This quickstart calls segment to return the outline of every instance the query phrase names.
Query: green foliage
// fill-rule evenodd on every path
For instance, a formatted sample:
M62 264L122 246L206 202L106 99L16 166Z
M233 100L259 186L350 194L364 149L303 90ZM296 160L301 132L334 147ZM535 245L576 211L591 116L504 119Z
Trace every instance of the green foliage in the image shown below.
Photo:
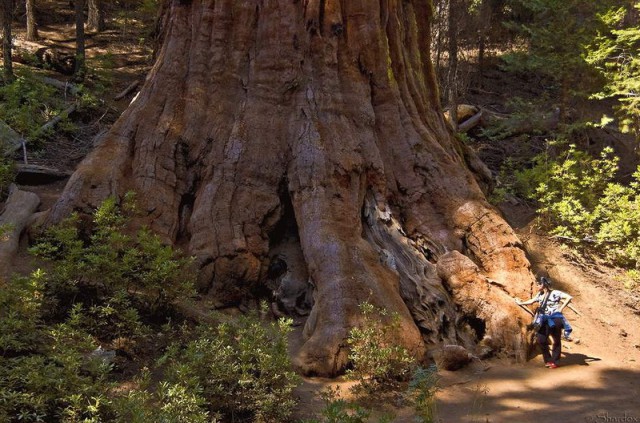
M160 364L168 377L151 387L149 372L143 372L137 389L117 395L110 377L111 363L96 353L97 340L150 335L149 327L142 323L140 312L156 313L169 307L173 300L191 295L193 279L187 270L191 261L180 257L145 228L132 236L127 234L130 218L135 212L134 199L128 195L120 206L114 199L106 200L94 214L92 231L82 233L79 216L75 216L48 230L44 238L32 251L51 261L50 276L38 271L29 278L16 278L0 290L0 394L0 420L35 422L141 422L192 423L217 421L217 414L251 419L257 422L282 422L288 419L296 402L291 393L299 378L290 369L287 341L291 321L282 321L267 325L252 317L242 317L236 322L196 328L193 341L173 344ZM50 323L49 317L54 317L58 323Z
M91 422L106 404L102 401L111 385L105 380L110 368L108 363L91 357L89 353L97 347L94 339L78 325L82 317L75 310L64 322L45 326L45 307L44 303L45 277L44 272L38 271L26 278L18 277L0 287L0 326L2 330L0 337L0 421L19 422Z
M493 141L499 141L510 137L517 133L525 132L530 135L541 134L547 131L545 124L551 116L550 111L543 111L542 103L545 99L538 101L525 100L519 97L514 97L507 102L507 106L512 112L504 119L498 120L489 126L481 129L481 136L489 139Z
M426 368L418 367L414 373L409 385L409 392L412 394L419 423L431 423L436 421L436 394L438 390L438 381L437 368L433 365Z
M16 354L36 348L41 341L38 331L39 326L44 285L44 272L36 271L28 278L15 278L4 284L0 283L0 325L3 329L0 333L0 355Z
M356 393L372 394L395 388L398 382L407 379L415 367L415 361L406 349L395 344L390 338L390 334L398 330L399 326L399 316L396 314L389 316L387 311L376 307L366 302L360 305L362 316L362 323L360 327L356 327L351 330L347 341L350 347L349 358L354 367L347 372L349 377L353 378L359 382L353 388Z
M305 423L366 423L371 415L370 411L355 403L344 400L339 397L339 388L337 387L334 389L330 387L321 392L321 396L325 403L325 406L321 412L322 416L320 420L314 419L306 421Z
M631 291L636 290L640 287L640 270L635 269L631 269L626 271L624 276L620 278L624 288Z
M600 30L589 47L587 58L588 62L594 64L605 77L607 82L603 90L593 97L598 98L616 98L619 103L617 110L620 119L619 126L623 132L631 132L640 139L640 57L638 53L640 49L640 28L635 25L624 27L624 17L632 12L624 8L612 8L598 16L602 24ZM640 10L640 2L635 2L633 7Z
M138 310L152 314L168 309L177 298L188 299L194 294L194 272L190 270L192 259L183 257L169 246L162 243L159 237L144 227L132 235L128 235L131 217L135 214L135 202L133 194L128 194L119 206L114 198L106 199L94 214L92 232L85 238L81 232L79 216L74 215L47 231L41 241L31 249L33 253L52 262L52 269L49 283L60 306L68 308L70 299L76 297L82 288L90 288L96 291L95 301L86 302L89 315L102 322L105 331L116 337L128 335L138 330Z
M4 121L13 129L28 140L34 141L50 135L39 130L44 124L61 113L67 106L56 88L41 81L29 72L21 71L13 82L0 87L0 102L3 106L0 110L0 120ZM70 124L66 116L62 123Z
M0 157L0 200L2 200L5 196L11 183L14 181L15 175L15 170L14 165L12 161L3 157Z
M265 324L253 316L244 316L234 322L222 323L214 327L199 327L195 339L189 342L181 349L182 343L173 345L169 350L164 360L168 365L166 371L168 383L185 388L185 394L207 404L210 411L218 411L225 415L251 419L256 422L284 422L290 417L296 402L292 392L298 382L298 377L292 370L287 348L287 336L290 331L291 321L282 319L276 323Z
M587 86L590 79L595 83L593 70L583 57L585 45L592 39L598 27L597 13L604 8L606 1L593 2L581 0L510 0L509 3L518 18L510 22L507 26L518 34L526 43L526 49L503 57L509 69L517 71L530 71L546 77L554 84L549 88L554 88L562 109L566 108L570 96L587 94L579 92L586 89L588 94L593 89Z
M613 149L606 147L601 153L599 158L594 158L570 145L567 151L558 159L538 159L538 164L524 174L536 174L535 179L540 181L533 195L540 205L538 212L546 225L550 227L552 233L575 242L587 242L596 251L601 253L614 263L633 268L640 268L640 169L634 173L632 182L627 185L614 182L619 159L613 155Z
M617 169L618 158L611 155L613 151L610 147L603 150L599 159L594 159L586 153L576 149L575 145L570 145L568 150L560 160L550 162L546 181L540 183L536 189L536 197L540 204L539 213L548 219L552 225L554 234L570 238L577 238L594 237L596 229L595 225L596 219L595 210L614 176Z
M199 392L194 392L182 384L172 384L162 380L154 391L150 386L150 374L148 369L143 369L142 374L138 382L140 388L130 391L125 395L115 398L114 407L118 422L127 423L144 423L153 421L159 423L214 423L218 420L211 417L206 409L206 405Z

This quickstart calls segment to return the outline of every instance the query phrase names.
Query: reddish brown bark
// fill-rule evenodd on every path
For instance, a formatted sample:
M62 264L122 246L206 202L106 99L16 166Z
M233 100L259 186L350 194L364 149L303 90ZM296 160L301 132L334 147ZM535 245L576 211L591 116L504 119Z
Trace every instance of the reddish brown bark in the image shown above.
M522 355L521 312L507 307L513 319L495 321L489 310L502 307L509 295L528 296L533 281L518 239L487 202L464 161L461 149L444 124L428 53L430 4L423 1L347 1L329 0L237 2L229 0L174 0L169 4L162 50L139 96L73 176L49 217L55 222L75 209L88 211L110 195L122 195L128 190L139 191L146 222L169 241L180 244L199 259L201 286L222 305L238 304L267 282L269 265L276 252L298 247L302 261L291 275L305 275L313 283L315 302L305 329L308 340L294 361L304 373L331 375L340 371L346 363L345 339L349 329L359 323L358 304L366 300L400 315L402 324L395 341L421 356L427 346L444 341L469 347L489 333L500 347ZM478 293L478 302L460 295ZM447 264L437 267L444 256ZM475 273L468 270L475 261Z

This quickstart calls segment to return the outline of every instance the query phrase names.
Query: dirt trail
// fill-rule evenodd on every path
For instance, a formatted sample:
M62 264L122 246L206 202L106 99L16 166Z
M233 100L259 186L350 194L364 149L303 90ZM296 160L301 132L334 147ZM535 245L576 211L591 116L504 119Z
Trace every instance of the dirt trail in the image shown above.
M571 253L544 237L523 231L520 235L525 243L535 271L548 273L557 288L565 291L574 297L573 303L583 316L568 311L566 315L574 328L574 336L580 343L563 343L563 351L559 369L545 369L540 355L525 363L511 363L505 360L496 360L485 363L487 371L478 371L477 365L463 371L454 373L443 372L442 390L438 396L439 416L442 422L589 422L640 421L640 318L638 298L621 289L621 282L615 281L615 269L603 273L601 269L577 263Z
M638 297L622 290L621 283L615 280L615 270L598 268L576 263L573 255L547 238L524 231L519 234L525 243L535 271L547 273L555 283L555 288L566 291L574 297L573 304L583 315L579 316L571 311L566 312L579 343L563 343L563 353L557 369L545 369L540 355L525 363L517 363L503 358L478 362L458 372L441 371L440 390L437 397L438 421L443 423L472 422L476 423L527 422L640 422L640 315ZM298 391L301 401L299 416L309 417L321 410L323 405L317 394L328 386L340 386L345 393L350 385L348 382L322 379L307 379ZM416 422L411 408L396 408L391 404L386 404L386 408L396 414L395 423Z

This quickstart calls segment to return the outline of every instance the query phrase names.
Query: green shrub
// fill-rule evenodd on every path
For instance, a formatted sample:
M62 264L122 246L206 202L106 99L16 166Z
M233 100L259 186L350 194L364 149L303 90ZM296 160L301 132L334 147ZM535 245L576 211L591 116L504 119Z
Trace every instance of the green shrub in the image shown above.
M150 389L150 372L145 367L138 381L139 387L115 398L113 402L116 415L116 421L124 423L145 423L149 422L162 423L216 423L218 419L211 417L206 409L206 405L200 392L194 392L182 384L173 384L163 381L158 384L157 389Z
M176 386L183 386L189 394L201 399L211 412L219 412L228 417L247 418L257 422L284 422L290 417L296 402L293 396L293 390L298 382L298 377L292 370L287 348L287 336L290 331L291 320L283 320L266 325L253 316L243 316L234 322L222 323L214 327L204 326L197 327L197 336L182 349L180 344L175 344L168 352L164 360L167 364L167 382Z
M13 129L29 141L37 140L49 134L40 132L41 127L68 107L64 100L64 96L59 95L58 89L37 79L34 75L23 70L17 76L14 82L0 87L0 102L3 106L0 110L0 120L4 121ZM69 123L68 119L64 118L62 124Z
M76 309L63 323L47 325L44 319L44 273L37 271L27 278L16 277L0 288L0 326L2 330L0 337L0 421L13 422L50 422L99 421L90 419L100 414L108 402L102 402L111 386L106 379L111 365L89 355L97 346L95 340L78 325L82 318Z
M15 168L13 162L10 160L0 156L0 200L4 199L8 192L8 188L15 178ZM0 147L2 147L1 143Z
M140 331L140 312L152 315L160 315L169 310L176 299L187 299L194 295L194 285L195 275L191 268L192 259L181 256L169 246L162 243L159 237L144 227L132 235L128 235L131 217L135 214L135 202L132 194L128 194L120 207L114 198L106 199L94 214L92 231L86 236L82 235L79 216L73 215L58 225L47 230L42 240L31 249L32 253L51 262L52 268L48 282L49 290L59 309L66 310L74 300L82 299L89 318L95 322L93 333L104 334L109 333L114 337L127 336ZM104 331L99 331L102 324Z
M409 385L409 390L414 402L417 416L420 423L431 423L435 421L436 415L436 394L438 390L438 381L437 368L433 365L426 368L417 368Z
M578 239L595 235L594 211L603 195L605 190L615 175L618 159L612 156L612 151L609 147L603 150L600 159L595 159L586 153L576 149L575 145L570 145L567 151L559 158L554 160L548 159L541 161L529 172L537 175L537 180L542 179L536 188L534 197L540 204L538 211L552 229L552 233L565 237Z
M601 254L616 264L632 268L640 268L640 169L634 173L631 184L625 185L614 182L619 159L613 155L613 150L608 147L603 149L599 158L595 158L571 145L567 151L556 159L545 157L536 159L536 165L531 169L516 173L516 179L529 178L538 184L533 196L539 203L538 213L543 224L550 228L551 233Z
M606 12L597 15L601 24L598 33L594 37L587 50L586 61L596 66L606 80L606 84L600 92L593 95L596 99L612 98L619 103L615 109L619 117L618 126L624 132L631 132L636 136L636 140L640 139L640 98L637 94L640 89L640 59L637 54L640 43L640 30L636 22L629 18L640 11L640 1L631 2L637 11L633 11L631 7L613 7Z
M330 387L321 392L321 396L326 405L321 412L321 420L315 419L306 420L304 423L366 423L371 415L370 411L355 403L339 398L340 390L338 386L334 389Z
M379 392L396 388L399 381L406 380L410 375L416 364L414 360L406 349L395 344L390 338L390 334L398 330L399 324L399 316L395 314L390 316L386 310L378 308L367 302L360 304L360 309L363 317L361 326L352 329L347 340L350 347L349 359L354 367L346 372L348 376L359 382L353 388L356 393L372 394Z
M632 291L638 289L640 286L640 271L636 269L631 269L626 272L624 276L619 278L623 285L625 289Z

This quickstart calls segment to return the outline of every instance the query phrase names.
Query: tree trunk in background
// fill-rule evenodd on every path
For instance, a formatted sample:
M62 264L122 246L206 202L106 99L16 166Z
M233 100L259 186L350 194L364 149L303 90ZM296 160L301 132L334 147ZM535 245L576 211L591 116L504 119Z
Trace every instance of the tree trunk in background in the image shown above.
M27 26L26 39L29 41L35 41L39 39L37 24L35 14L36 4L36 0L26 0L26 16Z
M434 17L435 25L433 25L433 30L437 31L435 46L431 48L435 49L435 69L436 81L441 81L441 76L440 72L442 53L444 41L443 42L445 28L443 16L447 13L445 12L446 6L446 0L437 0L435 5L436 11L435 9L436 16Z
M102 0L88 0L88 14L87 23L87 27L98 32L103 32L106 28L105 19L104 4Z
M457 73L458 67L458 37L457 33L458 25L458 12L457 10L460 6L456 0L449 0L448 21L448 39L449 72L448 85L449 93L448 98L451 121L454 131L457 131L457 121L458 91L457 87L458 83Z
M478 88L482 89L484 80L485 58L485 53L487 37L491 30L492 16L491 0L483 0L480 6L480 23L479 28L478 51L478 75L477 84Z
M2 23L3 41L2 45L3 51L3 80L6 82L10 82L14 80L12 57L12 28L13 0L0 0L0 18Z
M201 286L221 306L237 305L266 290L270 265L275 259L297 265L298 283L313 285L315 301L305 327L306 342L293 361L305 374L334 375L345 368L347 331L360 323L359 304L366 301L400 315L401 327L393 339L419 357L437 344L454 343L472 348L480 339L522 358L524 352L526 314L517 308L511 296L528 297L534 280L518 238L485 199L463 158L462 149L445 125L429 55L431 4L422 0L369 2L328 0L242 2L203 0L172 0L169 5L162 47L141 93L71 178L64 192L49 214L49 224L58 221L74 210L89 212L108 196L121 196L130 189L138 192L143 223L198 258Z
M75 0L74 4L76 35L76 53L75 60L76 58L75 69L73 79L77 82L83 81L86 70L86 58L85 51L84 10L85 0Z

